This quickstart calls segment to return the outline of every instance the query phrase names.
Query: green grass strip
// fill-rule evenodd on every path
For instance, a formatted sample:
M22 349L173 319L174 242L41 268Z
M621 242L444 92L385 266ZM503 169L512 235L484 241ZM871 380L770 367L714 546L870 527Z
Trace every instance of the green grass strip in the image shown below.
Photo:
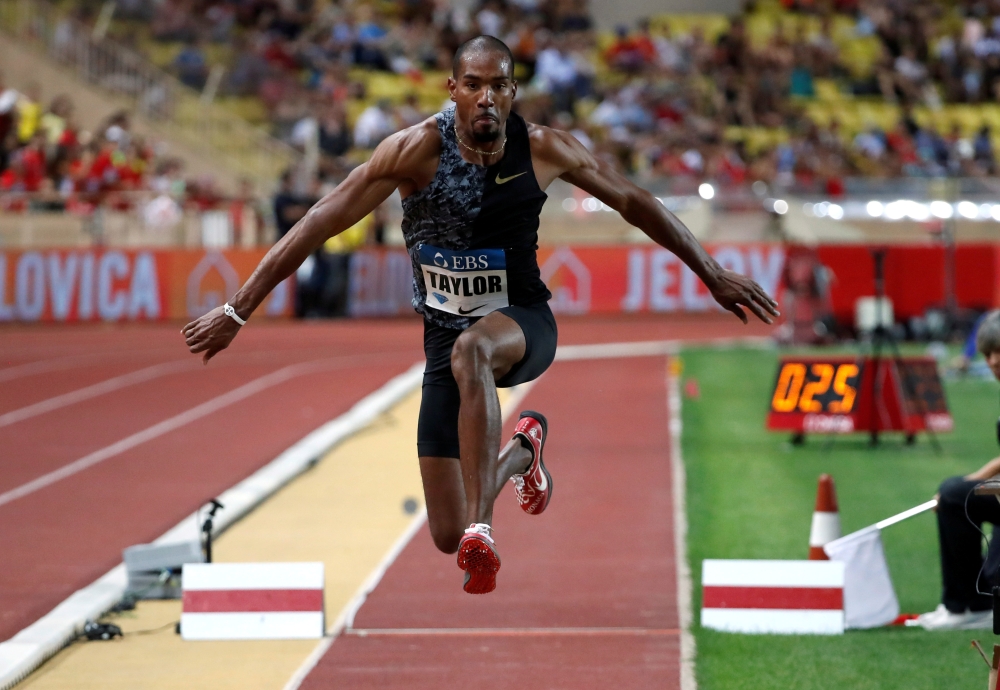
M940 436L943 452L937 455L923 435L915 446L904 447L901 434L886 434L880 447L870 448L864 435L837 437L828 445L825 437L811 436L803 447L791 447L786 434L766 432L764 424L779 357L776 351L691 349L683 352L684 378L698 380L700 399L683 399L683 453L687 471L688 547L694 585L694 632L697 643L697 676L700 690L834 689L864 690L974 688L986 686L987 667L969 645L973 638L988 646L1000 641L989 630L929 633L915 628L887 628L828 636L738 635L700 628L701 564L705 558L806 559L818 475L827 471L835 480L844 534L849 533L929 499L945 477L972 472L998 453L994 429L998 411L997 384L985 380L946 381L947 397L956 423L954 432ZM882 536L902 612L920 613L934 609L941 599L936 525L931 512L886 529Z

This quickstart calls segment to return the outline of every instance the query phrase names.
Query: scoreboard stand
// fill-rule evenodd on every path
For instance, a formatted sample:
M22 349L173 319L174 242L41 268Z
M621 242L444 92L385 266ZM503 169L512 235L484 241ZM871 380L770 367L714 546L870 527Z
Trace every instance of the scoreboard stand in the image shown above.
M767 429L792 431L792 445L802 445L807 433L843 434L867 431L873 446L878 444L881 432L902 431L907 445L915 444L917 432L927 431L936 450L941 451L935 433L951 431L953 426L935 360L928 357L902 357L892 333L887 327L882 305L885 296L884 267L885 249L873 249L876 306L870 353L855 357L785 357L781 360L767 419ZM893 356L884 358L882 349L889 345Z
M937 447L933 433L951 431L953 426L935 360L929 357L880 357L874 353L858 358L849 356L807 357L786 356L781 359L773 391L766 425L769 430L791 432L793 445L800 445L808 434L844 434L867 432L874 445L882 432L903 431L907 444L913 444L918 432L928 432Z

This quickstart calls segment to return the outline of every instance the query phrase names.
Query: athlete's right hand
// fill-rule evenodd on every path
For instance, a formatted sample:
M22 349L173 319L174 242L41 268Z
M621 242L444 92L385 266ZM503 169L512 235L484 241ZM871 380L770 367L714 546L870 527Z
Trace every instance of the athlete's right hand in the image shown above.
M222 307L217 307L184 327L181 332L184 336L190 352L194 354L204 352L203 363L207 364L212 357L228 347L239 331L240 326L236 321L225 314Z

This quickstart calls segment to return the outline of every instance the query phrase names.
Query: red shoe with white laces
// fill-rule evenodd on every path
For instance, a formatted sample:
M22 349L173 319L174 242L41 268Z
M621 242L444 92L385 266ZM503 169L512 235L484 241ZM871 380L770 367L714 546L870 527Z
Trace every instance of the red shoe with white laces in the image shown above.
M526 513L534 515L542 513L548 505L553 489L551 476L545 467L542 457L542 453L547 435L547 420L542 414L532 411L523 411L520 416L519 422L515 428L514 438L520 438L523 443L527 443L532 453L532 460L527 470L520 474L514 474L511 478L515 485L515 492L519 504Z
M463 585L464 591L471 594L485 594L493 591L496 586L496 574L500 567L500 559L495 547L495 543L491 535L491 528L489 524L473 523L466 531L460 542L458 551L457 560L459 567L466 572L465 581Z

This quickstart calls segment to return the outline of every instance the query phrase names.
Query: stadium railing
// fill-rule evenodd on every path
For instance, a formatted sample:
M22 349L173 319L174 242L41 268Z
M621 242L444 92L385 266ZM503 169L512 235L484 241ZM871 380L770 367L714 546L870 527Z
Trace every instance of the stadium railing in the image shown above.
M50 193L0 193L0 248L38 248L103 246L114 247L213 248L217 249L266 247L273 242L273 231L259 204L242 199L221 197L199 203L193 200L179 202L169 196L150 191L112 192L100 203L94 204L83 198L64 199Z
M994 178L950 179L845 180L845 194L830 195L817 188L756 185L724 186L681 178L670 180L660 178L640 182L702 240L748 242L795 240L813 243L854 241L924 243L944 232L957 241L1000 242L1000 181ZM274 228L268 203L219 198L207 203L193 197L178 199L152 191L121 192L111 190L96 200L77 193L68 198L49 193L0 192L0 247L70 246L249 247L271 244ZM547 190L549 200L542 213L539 243L550 245L603 245L647 243L648 238L600 201L559 180ZM394 194L386 205L386 242L401 245L402 207Z

